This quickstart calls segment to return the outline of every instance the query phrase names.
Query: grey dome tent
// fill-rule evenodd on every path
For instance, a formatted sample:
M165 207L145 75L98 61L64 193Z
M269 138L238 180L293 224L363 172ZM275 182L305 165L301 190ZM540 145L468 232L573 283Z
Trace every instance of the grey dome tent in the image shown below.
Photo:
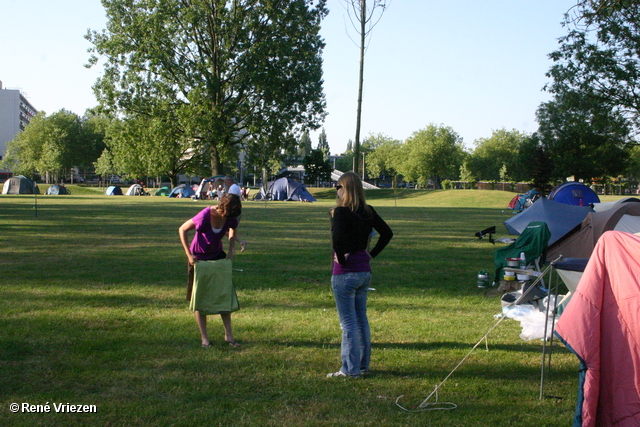
M622 231L634 234L640 232L640 200L635 199L628 202L616 203L609 209L601 211L591 212L586 217L579 225L562 239L550 246L548 251L549 259L556 257L561 254L567 258L590 258L594 248L601 235L606 231L611 230Z
M505 227L511 235L520 235L531 222L545 222L547 225L551 234L548 244L550 246L578 226L581 222L593 209L588 206L578 206L562 203L544 198L540 198L527 209L504 222Z
M6 180L3 186L2 194L40 194L39 188L35 182L26 177L21 175L17 175L10 178Z
M47 195L69 195L72 193L63 185L53 184L47 189L46 194Z
M121 188L116 186L111 186L109 187L108 187L105 193L105 195L123 195Z
M130 196L143 196L148 195L148 194L140 184L132 184L126 192L125 195Z
M567 182L556 187L549 193L548 198L557 202L573 205L582 206L588 206L593 203L599 203L600 200L597 194L590 188L579 182Z
M284 177L268 183L268 190L265 194L263 187L253 200L264 200L265 198L269 200L290 201L303 201L312 202L317 200L311 195L303 184L290 178Z

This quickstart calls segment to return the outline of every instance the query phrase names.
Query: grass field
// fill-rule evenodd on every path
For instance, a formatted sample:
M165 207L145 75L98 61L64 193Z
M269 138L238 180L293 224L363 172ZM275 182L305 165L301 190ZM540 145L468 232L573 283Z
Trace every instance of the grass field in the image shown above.
M205 206L205 202L163 197L103 196L95 190L72 187L73 196L0 196L0 426L48 426L83 425L118 426L214 425L223 426L554 426L571 424L576 401L578 360L564 348L555 345L551 372L544 391L553 397L539 400L542 341L521 341L519 323L506 319L489 335L487 352L483 343L440 388L439 402L453 402L458 408L451 411L405 412L396 405L396 399L411 410L421 403L495 323L501 309L499 296L476 288L476 273L482 269L493 270L493 244L473 237L475 232L496 224L499 238L507 233L502 223L512 215L506 208L514 193L494 191L369 191L366 196L396 234L389 247L372 263L374 277L368 305L373 338L372 375L359 380L327 379L326 374L339 369L340 330L330 286L329 210L333 205L335 190L316 190L317 203L245 202L239 232L250 246L234 259L235 281L242 310L233 314L234 334L243 347L235 350L224 344L219 316L210 318L209 331L215 346L204 350L185 296L186 258L178 240L177 227ZM59 413L62 405L94 405L96 413ZM18 413L10 412L12 402L21 405ZM24 412L23 404L33 405L34 412Z

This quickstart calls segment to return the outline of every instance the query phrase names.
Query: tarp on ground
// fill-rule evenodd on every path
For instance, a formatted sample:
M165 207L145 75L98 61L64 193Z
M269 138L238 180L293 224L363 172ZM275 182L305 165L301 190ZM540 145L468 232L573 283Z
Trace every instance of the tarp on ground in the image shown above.
M46 194L47 195L68 195L72 193L63 185L53 184L47 189Z
M190 187L185 184L181 184L177 186L169 193L169 197L178 198L190 198L190 197L195 195L195 191Z
M549 193L548 198L557 202L579 206L588 206L593 203L599 203L600 201L599 197L592 189L580 182L567 182L556 187Z
M110 186L106 189L105 194L106 195L123 195L123 193L120 187L116 186Z
M580 206L570 205L546 199L547 198L540 198L527 209L504 222L508 232L512 235L519 235L532 222L545 222L547 225L551 234L548 245L551 245L575 228L593 209L588 206Z
M273 196L272 200L287 201L305 201L312 202L317 200L308 192L304 184L287 177L284 177L268 183L268 192ZM267 196L262 188L257 196L255 200L260 200Z
M11 177L4 182L3 187L2 194L40 194L39 188L35 182L26 177L21 175Z
M576 291L558 320L555 331L568 348L575 353L580 364L578 371L578 395L573 422L573 426L588 427L614 426L621 427L640 426L640 332L640 263L640 236L616 231L607 231L600 238L578 284Z
M559 240L549 247L548 254L549 258L556 258L559 254L566 258L589 258L598 240L605 231L612 230L622 231L630 233L640 233L640 200L636 199L637 202L630 201L625 203L618 203L613 205L610 209L599 211L589 213L580 224L563 238Z

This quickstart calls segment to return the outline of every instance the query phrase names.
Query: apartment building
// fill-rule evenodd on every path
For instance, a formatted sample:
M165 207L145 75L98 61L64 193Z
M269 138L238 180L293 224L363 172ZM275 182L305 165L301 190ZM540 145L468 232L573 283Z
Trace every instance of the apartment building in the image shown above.
M0 160L4 158L6 151L7 143L14 139L16 135L28 125L31 118L37 114L37 111L26 98L20 90L16 89L4 89L0 80Z

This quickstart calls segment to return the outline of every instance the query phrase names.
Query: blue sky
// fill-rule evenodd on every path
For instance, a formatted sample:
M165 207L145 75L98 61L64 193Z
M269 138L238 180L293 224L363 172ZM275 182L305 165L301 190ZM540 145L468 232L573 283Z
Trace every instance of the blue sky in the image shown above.
M381 133L395 139L404 140L431 123L450 127L461 136L468 148L473 148L475 139L490 137L493 130L504 128L530 133L536 131L535 110L550 96L541 89L548 80L545 73L552 64L547 55L558 47L557 39L567 32L561 25L563 14L576 4L576 0L393 0L372 34L365 59L365 75L361 139L370 133ZM102 30L106 22L100 0L33 0L26 3L13 0L0 0L3 18L0 27L0 80L5 88L18 88L25 92L35 108L50 114L63 108L80 114L97 103L90 88L101 72L100 66L84 69L90 45L83 37L87 29ZM359 50L342 0L328 0L329 15L323 23L322 34L327 44L324 53L324 76L328 115L324 126L332 153L342 153L349 139L355 139ZM311 137L315 147L318 138L315 132Z

